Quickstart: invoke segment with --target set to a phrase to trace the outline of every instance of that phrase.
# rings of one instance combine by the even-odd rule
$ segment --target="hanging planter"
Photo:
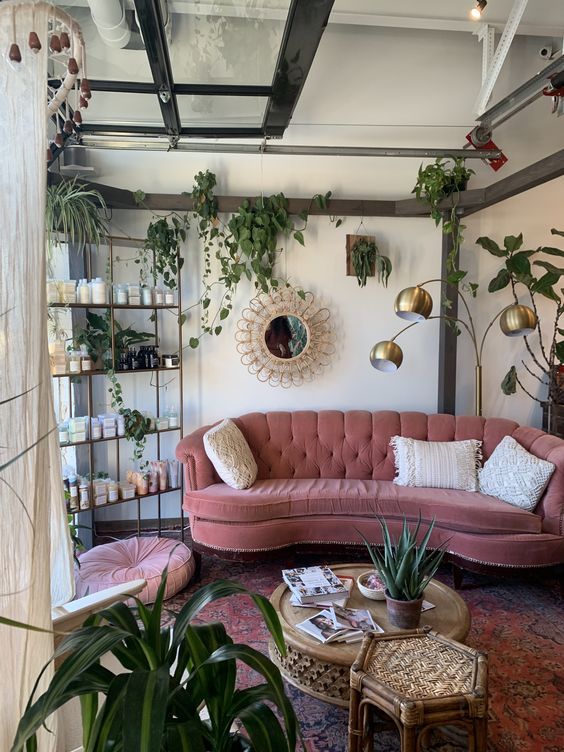
[[[347,234],[346,239],[346,254],[347,276],[356,276],[359,287],[365,287],[368,277],[377,276],[379,282],[386,286],[392,270],[392,265],[389,258],[381,254],[375,242],[375,236]]]

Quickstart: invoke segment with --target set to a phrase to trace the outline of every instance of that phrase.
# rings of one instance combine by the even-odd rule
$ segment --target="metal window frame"
[[[85,134],[118,134],[122,136],[168,136],[173,148],[180,136],[212,138],[281,138],[288,126],[310,69],[330,14],[334,0],[292,0],[287,17],[277,61],[271,85],[175,83],[173,74],[163,18],[159,0],[133,0],[153,80],[152,82],[141,82],[91,79],[90,86],[92,91],[153,95],[158,97],[163,126],[121,123],[113,124],[89,122],[84,123],[81,132]],[[184,125],[180,116],[177,97],[185,95],[248,97],[267,97],[263,119],[260,126],[210,126]]]

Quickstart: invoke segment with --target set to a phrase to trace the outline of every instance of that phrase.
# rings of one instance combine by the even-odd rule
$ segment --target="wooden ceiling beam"
[[[468,215],[489,207],[507,199],[564,175],[564,148],[558,152],[524,168],[484,188],[485,195],[482,204],[468,209],[464,215]]]

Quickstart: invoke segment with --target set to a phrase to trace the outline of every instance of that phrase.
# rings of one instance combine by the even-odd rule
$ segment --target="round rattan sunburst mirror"
[[[250,301],[249,307],[243,310],[236,333],[237,349],[241,356],[241,361],[260,381],[281,387],[299,386],[305,381],[311,381],[330,361],[330,357],[334,353],[333,334],[330,324],[330,314],[328,308],[316,308],[313,293],[306,292],[301,296],[291,288],[283,288],[267,294],[262,294]]]

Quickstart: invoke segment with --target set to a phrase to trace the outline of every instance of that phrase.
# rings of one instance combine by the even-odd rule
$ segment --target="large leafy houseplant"
[[[528,358],[521,360],[520,366],[531,378],[542,385],[544,393],[541,397],[535,396],[524,384],[517,365],[513,364],[503,379],[501,386],[503,393],[507,395],[515,394],[518,386],[532,399],[540,403],[547,402],[560,403],[564,401],[561,387],[556,376],[558,370],[564,363],[564,330],[563,326],[564,306],[564,290],[561,279],[564,274],[564,268],[548,259],[564,259],[564,249],[544,245],[532,250],[522,250],[523,235],[504,237],[503,248],[494,240],[485,236],[478,238],[476,243],[504,264],[488,285],[488,291],[493,294],[508,288],[515,303],[519,302],[519,294],[524,291],[537,317],[536,327],[538,338],[534,346],[528,337],[524,337]],[[542,327],[537,301],[540,295],[553,303],[549,327]],[[564,236],[564,231],[551,229],[553,235]]]
[[[447,160],[439,158],[425,168],[421,165],[418,172],[416,183],[412,191],[418,200],[427,203],[430,209],[430,214],[437,227],[443,220],[443,233],[452,237],[453,248],[447,260],[449,273],[456,271],[455,266],[455,260],[463,240],[463,231],[466,227],[461,224],[457,216],[457,208],[460,198],[460,192],[466,189],[468,181],[474,171],[466,167],[464,158],[460,157]],[[448,217],[443,217],[441,202],[451,197],[451,205],[448,211]]]
[[[402,532],[397,542],[392,538],[385,520],[378,517],[382,529],[383,539],[383,553],[362,536],[375,569],[379,572],[391,598],[402,601],[415,601],[421,598],[425,589],[437,571],[447,550],[444,546],[428,551],[427,546],[435,523],[434,519],[429,525],[420,543],[416,543],[421,527],[421,516],[414,530],[410,529],[404,516]]]
[[[84,752],[242,752],[294,752],[300,731],[293,709],[284,689],[279,670],[265,655],[244,644],[234,644],[222,623],[193,623],[202,608],[215,599],[233,595],[250,595],[259,609],[278,649],[284,654],[285,648],[280,623],[272,606],[264,596],[252,593],[238,583],[220,580],[206,586],[194,593],[175,618],[171,626],[161,627],[166,576],[165,570],[153,607],[146,607],[137,600],[137,609],[120,603],[89,618],[83,627],[64,638],[55,654],[66,657],[57,667],[47,690],[39,697],[32,697],[19,724],[11,752],[36,749],[34,742],[36,732],[55,710],[74,697],[80,696]],[[263,683],[244,689],[236,689],[237,661],[245,663],[261,675]],[[117,674],[102,666],[99,660],[109,651],[124,669]],[[200,711],[203,707],[207,710],[208,721]]]

